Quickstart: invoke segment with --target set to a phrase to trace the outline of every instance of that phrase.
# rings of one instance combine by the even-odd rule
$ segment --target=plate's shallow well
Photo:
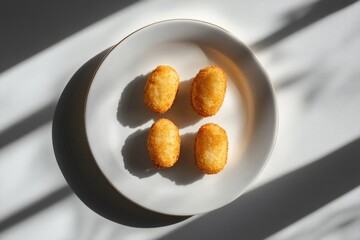
[[[274,145],[277,123],[277,116],[274,93],[271,85],[264,72],[251,52],[228,32],[212,24],[190,20],[169,20],[150,25],[135,32],[117,44],[101,64],[94,78],[88,94],[85,112],[86,131],[90,148],[99,167],[107,179],[119,192],[132,201],[146,208],[157,212],[174,215],[190,215],[207,212],[225,205],[237,198],[254,179],[264,166]],[[203,118],[197,115],[191,108],[190,99],[191,80],[201,68],[215,64],[224,69],[228,77],[227,90],[223,105],[215,117]],[[194,139],[197,131],[201,125],[211,121],[223,127],[227,132],[229,140],[228,162],[224,170],[217,175],[204,175],[194,166]],[[146,151],[147,132],[152,123],[162,117],[170,118],[179,128],[181,137],[181,151],[179,161],[170,169],[159,170],[153,167]],[[179,90],[174,104],[168,112],[162,115],[152,114],[143,103],[143,91],[147,74],[158,65],[170,65],[177,71],[181,80]]]

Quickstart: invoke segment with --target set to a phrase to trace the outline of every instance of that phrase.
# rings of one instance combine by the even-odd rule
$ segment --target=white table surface
[[[25,239],[183,239],[190,237],[213,239],[221,237],[225,239],[259,239],[359,239],[360,233],[360,165],[353,159],[359,159],[360,113],[360,3],[348,1],[323,0],[319,2],[306,0],[282,1],[273,0],[263,1],[178,1],[152,0],[136,2],[93,24],[0,73],[0,239],[12,240]],[[238,199],[229,206],[211,213],[193,217],[173,225],[150,228],[131,227],[112,222],[96,214],[82,203],[69,189],[56,162],[52,147],[51,124],[51,113],[65,85],[77,69],[94,55],[117,42],[128,34],[149,23],[172,18],[190,18],[211,22],[227,29],[252,48],[268,73],[276,89],[280,118],[277,144],[265,170],[251,187],[248,199],[254,199],[253,205],[247,200]],[[306,180],[308,176],[316,176],[340,183],[334,188],[324,185],[324,191],[310,192],[305,190],[301,180],[295,181],[294,173]],[[335,176],[322,176],[317,161],[325,168],[327,159],[335,163],[328,168],[345,164],[352,164]],[[288,196],[291,201],[298,199],[290,210],[281,205]],[[248,204],[254,213],[240,214]],[[263,212],[265,221],[256,221]],[[27,129],[23,135],[15,133]],[[350,175],[358,169],[359,175]],[[337,171],[329,168],[324,172]],[[287,196],[287,192],[297,195]],[[272,214],[278,216],[272,220]]]

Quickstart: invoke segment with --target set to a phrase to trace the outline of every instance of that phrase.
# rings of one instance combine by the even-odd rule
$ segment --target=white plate
[[[115,46],[99,67],[89,90],[85,111],[85,124],[88,141],[93,155],[100,169],[108,180],[118,192],[137,204],[149,210],[172,215],[192,215],[206,212],[222,207],[240,196],[264,166],[274,145],[277,126],[277,113],[273,89],[263,70],[250,50],[227,31],[215,25],[195,20],[169,20],[149,25],[131,34]],[[213,64],[223,67],[228,77],[227,92],[221,109],[214,117],[202,118],[193,111],[190,104],[190,95],[191,80],[200,69]],[[228,163],[223,171],[215,175],[204,175],[194,166],[193,147],[195,134],[201,125],[210,122],[218,124],[228,132],[229,144]],[[162,117],[170,118],[179,128],[182,141],[180,159],[171,169],[159,170],[153,167],[146,152],[146,144],[147,132],[152,123]],[[143,104],[143,90],[147,74],[158,65],[169,65],[176,69],[181,79],[179,91],[173,107],[163,115],[152,114]]]

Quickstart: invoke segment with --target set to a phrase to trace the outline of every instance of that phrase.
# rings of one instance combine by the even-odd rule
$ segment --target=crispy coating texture
[[[173,166],[177,161],[179,156],[180,150],[180,137],[178,128],[168,119],[162,118],[155,122],[151,127],[148,134],[147,145],[147,150],[150,157],[154,165],[158,168],[167,168]]]
[[[224,168],[227,161],[228,149],[228,138],[225,130],[219,126],[213,123],[209,123],[202,126],[199,130],[195,138],[195,163],[198,168],[203,172],[207,174],[215,174],[219,172]]]
[[[193,81],[191,91],[191,103],[194,110],[200,115],[204,117],[207,117],[215,115],[221,107],[225,96],[226,90],[227,78],[225,73],[220,67],[216,66],[209,66],[199,71]]]
[[[179,77],[177,73],[174,69],[169,66],[159,66],[154,70],[153,70],[149,76],[148,76],[144,90],[144,102],[147,107],[154,112],[160,114],[165,112],[170,109],[175,99],[178,90],[179,84]]]

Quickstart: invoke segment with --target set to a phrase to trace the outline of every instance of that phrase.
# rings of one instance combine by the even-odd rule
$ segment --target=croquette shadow
[[[143,96],[146,80],[149,74],[143,74],[138,76],[128,83],[128,84],[124,89],[122,93],[118,104],[117,113],[117,119],[120,124],[124,126],[128,126],[132,128],[137,127],[145,123],[151,119],[155,117],[155,114],[148,110],[144,104],[143,100]]]
[[[139,178],[146,178],[151,176],[157,172],[157,171],[152,164],[147,153],[146,144],[147,146],[147,134],[150,129],[142,129],[135,132],[128,136],[121,150],[123,158],[124,164],[125,169],[131,174]]]
[[[192,109],[190,96],[192,79],[179,82],[179,89],[174,102],[170,110],[163,114],[156,114],[151,112],[145,105],[143,101],[143,92],[146,81],[149,74],[136,76],[124,89],[118,104],[117,115],[118,122],[124,126],[128,126],[132,128],[138,127],[152,119],[156,121],[161,118],[169,118],[179,129],[193,125],[202,118]],[[194,145],[195,133],[188,133],[181,136],[181,147],[179,159],[173,167],[166,169],[158,169],[154,167],[148,155],[146,147],[147,143],[147,136],[149,128],[141,130],[138,130],[127,137],[121,151],[123,158],[125,168],[131,174],[141,179],[146,178],[158,173],[174,182],[178,185],[187,185],[200,179],[205,175],[196,168],[194,162]]]
[[[181,147],[179,159],[173,167],[166,169],[159,170],[159,174],[166,178],[170,179],[172,181],[177,185],[187,185],[197,181],[203,178],[204,174],[195,166],[194,157],[194,145],[195,137],[196,133],[188,133],[181,136]]]
[[[174,103],[171,108],[165,113],[159,116],[170,119],[180,129],[185,127],[190,126],[198,122],[202,118],[192,109],[190,95],[191,91],[192,79],[187,80],[179,82],[179,90],[176,96]]]

